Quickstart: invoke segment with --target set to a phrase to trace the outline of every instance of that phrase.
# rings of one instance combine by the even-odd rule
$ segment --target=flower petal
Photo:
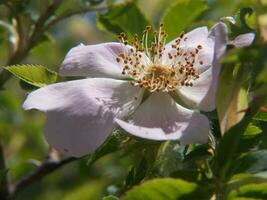
[[[200,78],[193,82],[193,87],[182,87],[178,92],[181,98],[188,106],[199,109],[203,111],[211,111],[215,109],[215,99],[219,76],[221,65],[219,60],[225,52],[227,45],[228,38],[227,27],[224,23],[217,23],[211,30],[209,34],[209,38],[214,38],[215,42],[215,47],[213,60],[212,67],[208,69],[204,72],[200,74]]]
[[[232,43],[234,46],[239,48],[249,46],[251,45],[255,37],[255,34],[253,33],[245,33],[247,34],[242,34],[237,36],[233,41]]]
[[[174,140],[179,139],[183,144],[198,143],[203,143],[207,141],[208,134],[209,130],[209,122],[207,118],[203,115],[199,113],[189,110],[175,103],[173,99],[166,93],[159,92],[157,93],[152,93],[150,97],[145,101],[127,121],[116,118],[116,122],[124,129],[131,134],[138,137],[154,140]]]
[[[29,94],[23,106],[27,110],[35,108],[42,111],[47,112],[47,121],[45,131],[45,135],[49,144],[66,155],[78,157],[93,152],[97,147],[101,145],[108,136],[116,127],[114,120],[115,117],[124,117],[138,106],[142,97],[142,93],[139,88],[131,86],[127,81],[116,80],[101,78],[96,78],[92,79],[86,79],[54,84],[44,87]]]
[[[212,68],[210,68],[204,72],[200,75],[199,79],[195,80],[192,87],[188,87],[184,86],[177,90],[178,95],[179,95],[184,102],[185,103],[190,107],[193,108],[197,108],[203,111],[211,111],[215,109],[215,96],[216,92],[215,87],[212,91],[211,88],[213,88],[213,84],[215,84],[216,84],[212,72]]]
[[[102,43],[104,44],[90,45],[79,45],[71,49],[66,56],[61,66],[59,74],[63,76],[75,76],[98,77],[121,78],[122,76],[121,71],[122,73],[122,64],[116,62],[117,55],[121,53],[122,49],[121,44],[117,43]]]
[[[198,45],[199,45],[203,46],[196,58],[195,66],[198,72],[201,73],[209,68],[212,64],[213,57],[214,51],[214,39],[209,37],[209,35],[207,27],[199,27],[184,35],[184,36],[180,43],[180,49],[184,52],[188,54],[191,52],[194,52]],[[168,57],[168,53],[173,51],[172,45],[174,44],[176,39],[167,44],[165,47],[165,52],[164,50],[163,58],[164,64],[167,64],[168,60],[170,60]]]
[[[219,22],[212,27],[210,31],[209,36],[210,37],[215,39],[215,59],[213,60],[217,60],[221,58],[224,54],[226,50],[228,39],[228,31],[227,27],[224,23],[220,22]]]

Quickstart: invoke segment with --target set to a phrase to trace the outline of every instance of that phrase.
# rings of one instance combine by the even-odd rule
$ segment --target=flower
[[[71,49],[66,56],[60,69],[60,75],[67,76],[86,76],[86,79],[70,81],[49,85],[30,93],[24,103],[23,108],[27,110],[36,109],[47,113],[47,120],[45,128],[45,135],[49,144],[66,155],[78,157],[92,152],[104,142],[111,132],[119,126],[134,136],[154,140],[179,140],[183,144],[207,142],[209,127],[209,120],[197,110],[210,111],[215,108],[215,95],[220,67],[218,60],[224,53],[228,39],[226,25],[218,22],[209,33],[207,27],[197,28],[187,34],[181,33],[179,37],[165,45],[167,35],[160,24],[159,32],[154,32],[154,39],[149,47],[148,42],[150,27],[146,28],[141,39],[135,36],[131,47],[123,32],[119,37],[121,43],[106,43],[94,45],[80,45]]]

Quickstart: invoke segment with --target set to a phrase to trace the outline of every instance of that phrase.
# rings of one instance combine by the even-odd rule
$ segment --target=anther
[[[197,47],[199,50],[203,48],[201,47],[203,46],[199,45]]]

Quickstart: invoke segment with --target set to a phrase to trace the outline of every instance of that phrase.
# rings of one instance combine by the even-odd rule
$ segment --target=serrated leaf
[[[97,17],[97,23],[100,28],[104,30],[118,34],[122,32],[125,32],[128,36],[132,37],[136,33],[140,35],[142,35],[143,31],[144,30],[146,26],[151,24],[140,10],[136,4],[135,2],[129,2],[129,3],[117,5],[112,7],[108,13],[104,14],[99,14]]]
[[[162,20],[165,26],[165,29],[168,34],[168,40],[173,39],[177,37],[180,32],[184,31],[187,27],[191,25],[191,23],[195,21],[200,14],[207,9],[207,5],[203,1],[195,0],[176,0],[174,4],[171,6],[169,8],[164,14]]]
[[[146,182],[140,185],[135,187],[131,190],[127,192],[124,198],[121,199],[126,200],[155,200],[153,199],[160,200],[177,200],[181,199],[185,200],[186,199],[190,200],[197,199],[205,199],[206,195],[198,186],[197,184],[185,181],[178,179],[167,178],[164,178],[160,179],[154,179]]]
[[[15,66],[11,66],[5,67],[3,68],[10,72],[18,78],[34,86],[38,87],[42,87],[49,84],[56,82],[57,78],[57,73],[50,70],[43,66],[39,65],[13,65]]]

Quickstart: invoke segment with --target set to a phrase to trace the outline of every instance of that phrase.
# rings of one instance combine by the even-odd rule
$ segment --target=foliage
[[[0,155],[0,199],[29,199],[48,200],[61,199],[72,200],[76,199],[131,200],[156,199],[160,200],[189,199],[215,199],[219,200],[244,199],[267,199],[267,77],[267,49],[266,16],[267,4],[265,0],[217,0],[178,0],[172,1],[158,0],[140,1],[92,0],[66,0],[32,1],[0,0],[0,62],[2,67],[0,71],[0,138],[4,148],[4,156]],[[250,47],[238,48],[229,45],[225,57],[221,62],[222,66],[216,100],[218,109],[210,113],[205,113],[212,126],[208,144],[181,146],[178,141],[152,142],[130,137],[121,130],[117,130],[91,155],[65,163],[52,174],[47,171],[34,182],[30,182],[18,189],[20,181],[26,179],[40,167],[44,158],[59,164],[64,158],[48,148],[42,135],[42,129],[44,125],[44,118],[42,114],[35,112],[26,113],[22,111],[21,105],[27,91],[53,83],[66,80],[56,74],[66,52],[78,43],[94,43],[108,41],[115,41],[114,35],[123,31],[131,38],[136,33],[141,35],[148,24],[156,30],[160,22],[164,22],[165,28],[169,35],[168,40],[173,40],[181,31],[188,31],[195,27],[205,25],[210,27],[221,19],[226,23],[229,29],[230,41],[240,34],[251,32],[256,33],[256,39]],[[4,184],[10,184],[12,190],[3,192]],[[152,11],[154,18],[149,17],[147,11],[152,9],[152,5],[156,5]],[[31,65],[22,63],[39,63]]]

